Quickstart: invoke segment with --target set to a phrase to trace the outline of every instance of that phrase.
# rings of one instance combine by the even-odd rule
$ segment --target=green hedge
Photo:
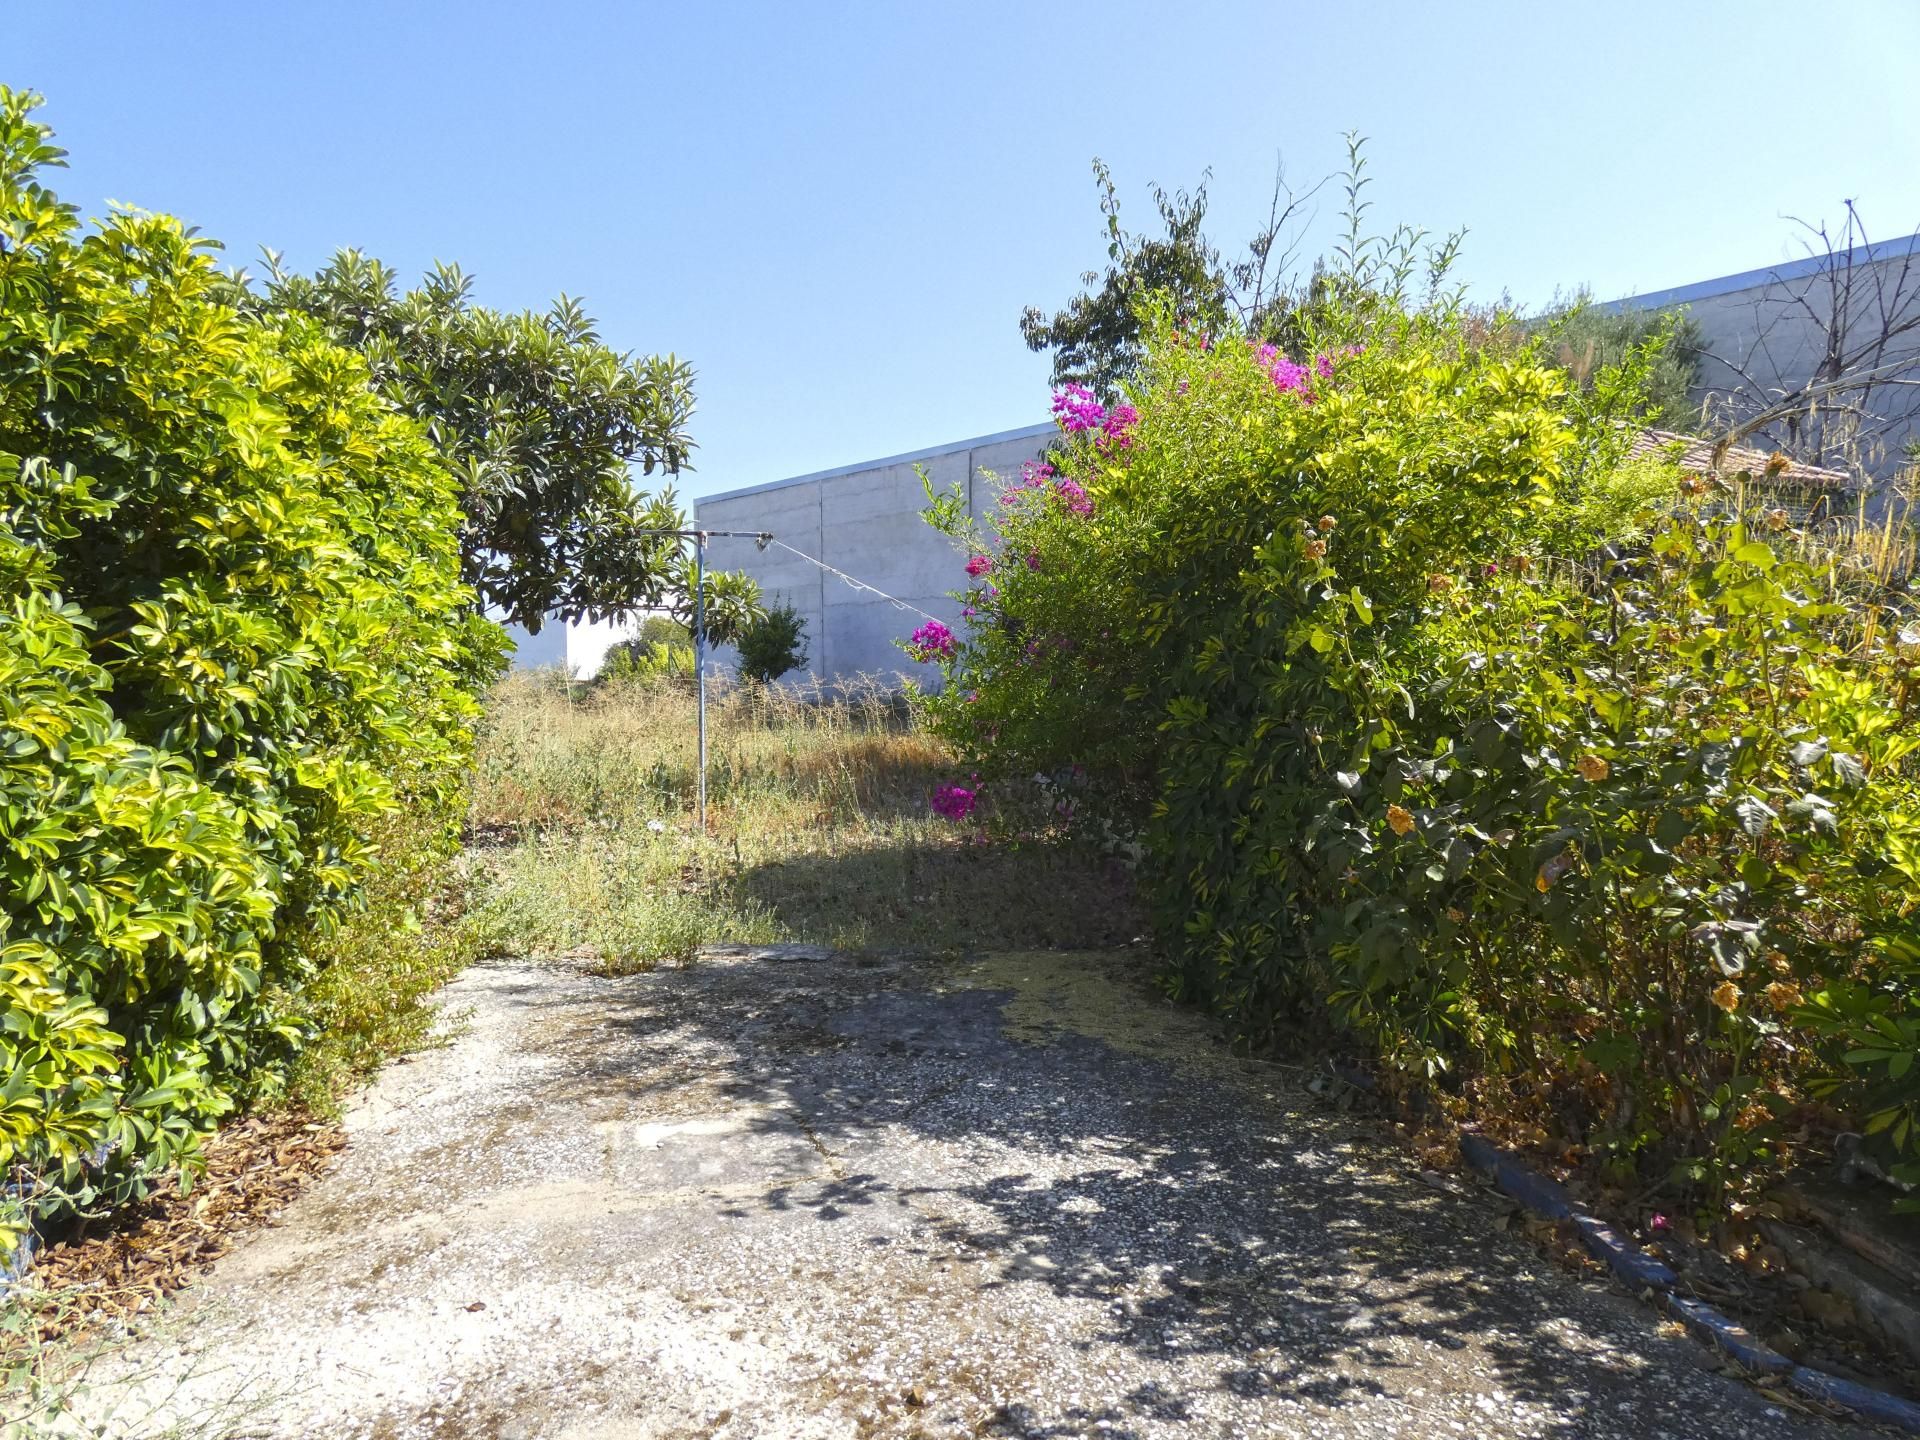
[[[1053,465],[1009,482],[994,532],[973,530],[951,496],[931,516],[970,545],[972,630],[949,658],[938,635],[921,648],[949,671],[933,713],[989,780],[982,801],[1043,771],[1069,792],[1082,772],[1109,787],[1088,796],[1111,819],[1139,821],[1171,988],[1226,1013],[1256,1044],[1305,1019],[1333,1026],[1444,1103],[1607,1169],[1715,1192],[1811,1128],[1861,1122],[1904,1152],[1920,1103],[1920,805],[1909,758],[1920,737],[1904,596],[1861,583],[1749,496],[1620,455],[1659,341],[1576,393],[1539,350],[1507,340],[1447,300],[1410,302],[1390,273],[1383,287],[1338,274],[1300,354],[1152,329],[1143,381],[1121,407],[1069,389],[1055,400],[1064,435]]]
[[[363,361],[326,340],[313,321],[242,319],[205,243],[171,218],[125,211],[90,230],[41,181],[59,155],[32,116],[33,97],[0,89],[0,895],[0,1163],[45,1215],[138,1194],[153,1176],[185,1160],[218,1117],[281,1080],[312,1030],[299,1004],[324,936],[379,858],[373,830],[404,807],[444,830],[455,821],[478,690],[498,669],[503,641],[459,582],[456,487],[420,429],[372,393]]]

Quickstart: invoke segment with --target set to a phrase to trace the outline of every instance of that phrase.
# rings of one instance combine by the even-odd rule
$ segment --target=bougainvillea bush
[[[1255,1044],[1304,1019],[1365,1044],[1393,1077],[1598,1168],[1712,1191],[1778,1156],[1784,1140],[1851,1119],[1905,1147],[1920,1094],[1914,989],[1920,824],[1908,762],[1916,733],[1897,594],[1846,599],[1820,569],[1790,558],[1785,515],[1746,508],[1735,477],[1683,476],[1673,464],[1622,459],[1661,336],[1578,394],[1542,354],[1436,289],[1415,296],[1406,247],[1376,247],[1329,274],[1324,303],[1292,317],[1295,351],[1247,338],[1185,335],[1150,317],[1146,366],[1122,407],[1063,391],[1054,455],[1008,481],[989,522],[969,521],[957,496],[936,497],[928,517],[962,541],[968,631],[926,658],[947,672],[931,714],[992,788],[1085,765],[1109,822],[1140,827],[1170,988],[1222,1011]]]
[[[25,95],[0,89],[0,897],[0,1170],[45,1215],[126,1198],[184,1160],[219,1116],[280,1081],[313,1031],[302,1004],[327,934],[379,857],[374,834],[443,846],[454,832],[477,689],[497,670],[500,642],[459,581],[456,487],[420,429],[372,392],[364,363],[303,319],[249,320],[233,312],[207,246],[173,219],[127,211],[89,231],[42,183],[58,156]]]

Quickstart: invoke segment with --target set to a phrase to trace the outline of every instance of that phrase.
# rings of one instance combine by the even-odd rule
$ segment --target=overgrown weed
[[[580,687],[550,675],[521,675],[504,682],[493,697],[479,750],[471,816],[477,896],[470,932],[483,953],[570,956],[614,972],[685,960],[705,943],[803,941],[840,947],[951,951],[988,946],[1101,946],[1130,939],[1139,930],[1126,872],[1057,828],[1039,823],[994,835],[936,817],[928,799],[955,766],[944,744],[918,727],[905,704],[873,683],[827,692],[718,685],[709,693],[709,834],[696,829],[696,702],[690,687],[670,679]]]

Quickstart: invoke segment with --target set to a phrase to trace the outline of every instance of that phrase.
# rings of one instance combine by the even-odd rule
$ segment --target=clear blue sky
[[[43,91],[72,165],[56,186],[92,213],[112,199],[185,216],[247,263],[267,244],[308,268],[344,244],[372,250],[410,276],[438,257],[465,265],[487,304],[542,307],[559,290],[583,296],[617,346],[689,357],[700,373],[695,495],[1043,420],[1046,364],[1018,339],[1021,306],[1060,304],[1105,253],[1088,161],[1109,161],[1135,221],[1150,217],[1146,182],[1189,186],[1211,166],[1215,239],[1239,243],[1263,213],[1277,156],[1300,183],[1336,169],[1349,127],[1370,135],[1377,220],[1470,230],[1463,270],[1479,293],[1536,302],[1581,283],[1609,297],[1761,266],[1799,253],[1787,216],[1832,217],[1857,197],[1877,238],[1920,230],[1920,3],[1791,3],[1141,3],[645,4],[603,0],[284,0],[278,4],[133,0],[5,0],[0,81]],[[1329,203],[1313,240],[1332,234]]]

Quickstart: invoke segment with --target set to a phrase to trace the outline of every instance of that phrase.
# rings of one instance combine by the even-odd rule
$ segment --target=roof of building
[[[1777,465],[1773,454],[1748,447],[1732,446],[1722,455],[1717,469],[1726,476],[1748,471],[1754,479],[1777,488],[1815,490],[1857,490],[1862,483],[1849,471],[1805,464],[1781,454]],[[1683,468],[1708,473],[1716,469],[1713,456],[1714,442],[1700,437],[1652,429],[1637,434],[1629,449],[1629,457],[1656,455],[1676,460]],[[1776,467],[1769,473],[1770,463]]]
[[[1593,308],[1605,311],[1628,309],[1664,309],[1776,283],[1788,282],[1821,274],[1834,259],[1849,259],[1856,264],[1873,263],[1910,256],[1920,257],[1920,233],[1884,240],[1827,255],[1816,254],[1775,265],[1600,303]]]
[[[748,496],[815,481],[825,480],[895,465],[929,460],[944,455],[997,443],[1026,439],[1035,439],[1057,433],[1057,425],[1048,422],[964,439],[895,455],[872,459],[693,498],[696,505]]]

